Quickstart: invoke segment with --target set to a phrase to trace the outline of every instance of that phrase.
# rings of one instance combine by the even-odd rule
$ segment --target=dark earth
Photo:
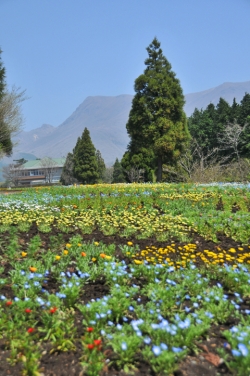
[[[236,373],[231,372],[217,353],[217,348],[222,347],[225,342],[225,338],[223,338],[222,331],[229,329],[238,323],[234,317],[230,317],[227,322],[222,325],[212,326],[206,336],[200,339],[196,344],[197,351],[188,355],[179,365],[178,369],[174,372],[173,376],[203,376],[236,375]],[[62,244],[69,242],[70,238],[78,233],[83,236],[83,242],[88,242],[97,241],[106,244],[116,244],[116,249],[115,256],[120,260],[125,260],[126,264],[131,264],[133,260],[123,255],[120,250],[119,245],[127,244],[128,239],[117,236],[106,236],[97,230],[89,235],[83,234],[79,231],[73,231],[66,234],[60,232],[54,227],[50,233],[44,233],[40,232],[34,223],[29,232],[25,233],[17,232],[21,249],[25,249],[25,245],[30,239],[36,235],[40,236],[43,248],[47,249],[53,245],[56,248],[58,240]],[[82,354],[82,350],[80,342],[76,344],[76,350],[69,352],[55,352],[51,354],[49,346],[45,344],[42,345],[42,357],[40,363],[40,375],[48,376],[73,375],[82,376],[87,375],[82,370],[79,360]],[[197,245],[197,252],[206,249],[212,250],[216,253],[216,246],[226,249],[232,247],[236,248],[243,245],[221,234],[216,234],[220,242],[216,244],[211,241],[207,241],[200,236],[193,234],[193,240]],[[91,282],[84,287],[84,292],[81,297],[81,302],[86,303],[92,299],[100,298],[108,294],[109,288],[105,283],[105,275],[96,280]],[[6,346],[4,342],[0,340],[0,375],[22,375],[22,369],[21,363],[11,366],[7,360],[10,356],[10,351]],[[2,233],[0,237],[1,244],[0,255],[1,265],[5,267],[4,273],[0,277],[5,279],[12,267],[4,258],[4,244],[8,244],[9,238],[9,233]],[[157,376],[148,363],[138,356],[135,365],[136,369],[134,375],[139,376],[148,375]],[[164,247],[171,242],[160,242],[153,238],[143,240],[139,240],[132,236],[128,240],[138,245],[140,250],[145,249],[146,246]],[[108,367],[108,361],[99,376],[127,376],[127,374],[113,366]],[[81,313],[76,310],[75,319],[75,324],[78,330],[79,338],[83,335],[82,318]],[[111,361],[116,359],[116,355],[111,348],[103,348],[102,350],[105,354],[105,358]],[[46,289],[51,292],[56,290],[56,281],[53,276],[49,276]],[[0,293],[5,295],[9,299],[13,298],[13,290],[8,286],[1,286]],[[140,286],[144,285],[142,280],[134,280],[130,283],[135,283]],[[242,304],[243,307],[249,307],[249,302],[245,300]],[[173,239],[178,247],[184,244]],[[147,297],[142,297],[141,304],[146,302]],[[74,265],[68,269],[74,272]],[[228,348],[229,358],[230,360],[230,352]]]

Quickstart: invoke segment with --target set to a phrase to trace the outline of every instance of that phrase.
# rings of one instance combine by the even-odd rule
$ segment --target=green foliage
[[[121,183],[125,182],[125,180],[122,166],[118,159],[117,157],[113,166],[113,178],[112,183]]]
[[[77,179],[73,177],[73,155],[72,153],[68,153],[63,168],[61,176],[60,181],[63,185],[71,185],[77,183]]]
[[[161,182],[162,176],[162,163],[166,162],[171,165],[175,164],[182,151],[189,136],[185,115],[183,111],[184,102],[184,98],[179,80],[175,76],[170,64],[163,54],[158,40],[155,38],[147,49],[148,57],[145,62],[146,68],[143,74],[136,78],[134,88],[136,93],[133,100],[131,109],[126,127],[131,140],[122,162],[123,168],[137,166],[146,170],[148,179],[151,169],[157,170],[157,180]],[[147,165],[142,166],[145,154],[147,157]]]
[[[104,172],[106,168],[104,160],[102,157],[101,153],[98,149],[96,152],[96,157],[98,169],[98,180],[101,182],[103,179]]]
[[[239,105],[234,98],[232,106],[230,106],[223,98],[220,98],[218,103],[215,107],[214,104],[210,103],[205,110],[199,110],[196,108],[188,120],[188,128],[192,138],[190,149],[192,154],[197,145],[198,145],[203,156],[207,156],[213,150],[218,149],[218,158],[227,157],[227,164],[236,158],[232,142],[231,144],[223,145],[221,141],[229,124],[237,124],[241,127],[243,131],[240,136],[239,143],[239,157],[244,158],[249,157],[250,145],[250,94],[246,93]]]
[[[78,138],[76,145],[73,151],[73,174],[76,179],[80,182],[86,184],[93,184],[97,183],[99,175],[98,170],[98,165],[96,155],[96,150],[92,142],[88,128],[85,128],[81,137],[82,138]]]

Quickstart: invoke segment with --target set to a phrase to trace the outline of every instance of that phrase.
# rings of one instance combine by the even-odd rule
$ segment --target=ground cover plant
[[[142,375],[250,375],[250,267],[250,194],[248,185],[226,184],[205,186],[182,184],[119,184],[111,185],[34,188],[0,196],[0,374],[13,375]]]

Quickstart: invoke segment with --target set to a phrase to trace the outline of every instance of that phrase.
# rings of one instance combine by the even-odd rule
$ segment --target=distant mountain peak
[[[129,140],[126,129],[126,125],[131,107],[133,96],[128,94],[123,94],[116,96],[88,96],[62,124],[56,127],[48,124],[44,124],[40,127],[27,132],[21,132],[18,136],[20,142],[17,148],[20,151],[34,154],[38,157],[50,156],[55,158],[66,157],[67,153],[72,151],[76,143],[78,137],[80,137],[85,127],[89,129],[91,137],[96,149],[100,150],[104,159],[107,164],[114,162],[116,158],[121,159],[127,147]],[[209,103],[218,104],[220,96],[231,104],[234,96],[239,104],[246,92],[250,93],[250,81],[237,83],[226,82],[216,87],[196,93],[190,93],[185,96],[186,103],[184,109],[188,117],[192,114],[195,108],[201,109],[205,109]]]

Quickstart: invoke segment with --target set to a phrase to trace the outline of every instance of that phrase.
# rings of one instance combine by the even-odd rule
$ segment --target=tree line
[[[77,182],[85,184],[93,184],[101,182],[105,182],[176,181],[193,181],[202,182],[216,180],[248,180],[250,176],[250,94],[246,93],[239,104],[234,100],[231,106],[221,97],[216,105],[211,103],[204,109],[200,110],[196,108],[191,116],[187,118],[183,109],[185,102],[180,82],[173,71],[171,65],[164,55],[158,40],[154,38],[151,44],[146,48],[148,56],[145,62],[145,71],[135,80],[134,87],[135,93],[126,127],[130,141],[120,162],[117,158],[112,167],[106,167],[100,151],[95,149],[88,128],[84,129],[82,136],[78,138],[72,153],[68,153],[60,181],[64,184],[73,184]],[[9,155],[13,147],[11,136],[20,123],[19,103],[23,98],[23,93],[12,92],[12,94],[6,91],[5,76],[5,71],[0,59],[0,153]],[[5,104],[12,98],[12,105]]]

